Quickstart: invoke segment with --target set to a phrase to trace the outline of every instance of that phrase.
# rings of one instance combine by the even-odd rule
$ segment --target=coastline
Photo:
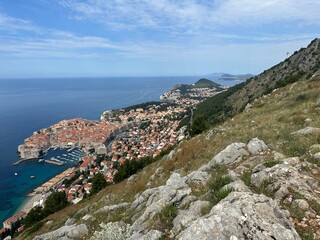
[[[0,215],[1,222],[8,218],[24,205],[31,198],[26,195],[31,192],[36,188],[51,178],[63,171],[60,167],[48,166],[50,164],[39,164],[34,160],[26,161],[17,165],[10,167],[13,163],[12,159],[16,159],[16,147],[20,144],[22,139],[37,129],[49,126],[62,120],[77,117],[98,121],[101,113],[107,109],[115,109],[151,101],[158,101],[158,96],[170,89],[175,83],[186,82],[192,83],[198,77],[182,77],[161,77],[158,81],[154,81],[154,77],[142,78],[138,77],[136,78],[124,77],[116,79],[112,77],[106,78],[87,78],[83,79],[75,78],[67,81],[63,78],[53,80],[43,81],[39,85],[39,80],[35,79],[28,79],[11,81],[7,81],[7,88],[10,94],[5,96],[5,101],[12,103],[12,107],[6,112],[7,118],[1,118],[1,124],[8,127],[2,129],[0,133],[8,137],[0,139],[1,147],[0,160],[4,167],[0,169],[1,187],[1,192],[4,196],[0,201],[3,210]],[[28,109],[31,103],[39,103],[34,106],[33,114],[25,114],[25,111],[17,111],[17,109]],[[126,91],[114,91],[114,89],[123,90],[123,85],[129,86],[130,94]],[[87,91],[87,80],[93,81],[89,91]],[[28,178],[34,174],[35,179],[31,180]],[[9,121],[12,117],[16,120],[14,123]],[[72,91],[76,86],[79,91]],[[66,94],[61,95],[61,91],[66,91]],[[28,87],[29,91],[21,91]],[[55,101],[58,95],[60,101]],[[65,102],[66,104],[62,106],[60,102]],[[144,89],[142,95],[140,89]],[[22,129],[17,126],[24,126]],[[7,134],[8,131],[13,134]],[[18,173],[17,177],[14,172]],[[161,85],[157,83],[161,81]],[[20,94],[12,94],[16,92]],[[67,166],[61,167],[65,169]],[[86,94],[83,94],[83,89]]]
[[[49,190],[55,187],[61,183],[66,175],[66,173],[71,173],[69,172],[73,170],[72,169],[68,169],[63,172],[57,175],[48,181],[44,183],[40,186],[33,190],[33,192],[28,194],[27,199],[22,203],[17,212],[22,211],[28,212],[33,208],[34,204],[34,203],[39,202],[42,198],[42,200],[46,200],[45,199],[44,193],[48,192]],[[18,163],[31,159],[33,158],[22,159],[16,163]],[[125,108],[129,108],[137,105],[129,105],[129,106]],[[149,103],[149,101],[141,103],[144,104]]]
[[[36,202],[40,202],[40,201],[42,198],[42,194],[35,194],[33,195],[29,194],[28,193],[27,198],[21,205],[16,212],[17,213],[21,211],[23,211],[27,213],[31,210]]]
[[[45,201],[46,197],[47,197],[46,194],[50,189],[55,187],[64,180],[65,177],[72,171],[73,171],[73,167],[72,167],[65,170],[44,183],[32,191],[32,192],[26,195],[27,199],[23,202],[22,202],[20,206],[15,213],[15,214],[21,211],[23,211],[27,213],[37,204],[39,205],[41,200]]]

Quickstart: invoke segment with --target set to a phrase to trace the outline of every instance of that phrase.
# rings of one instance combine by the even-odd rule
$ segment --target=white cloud
[[[67,60],[89,61],[93,64],[97,62],[116,62],[122,66],[126,61],[129,65],[141,63],[141,72],[145,69],[144,64],[152,63],[154,67],[165,66],[173,71],[176,65],[187,66],[185,71],[203,73],[208,69],[223,71],[241,72],[245,71],[256,73],[262,68],[269,67],[285,57],[286,52],[296,50],[305,45],[320,32],[320,15],[316,12],[320,7],[320,1],[276,0],[261,1],[255,0],[183,0],[179,1],[163,0],[59,0],[60,4],[67,10],[68,16],[79,21],[86,21],[86,27],[98,24],[105,26],[105,32],[96,30],[97,34],[86,34],[87,29],[82,29],[82,34],[60,29],[49,29],[29,20],[12,17],[0,12],[0,56],[4,59],[9,56],[18,59],[35,59],[46,60],[56,58]],[[305,30],[303,26],[312,26]],[[273,26],[278,30],[273,32]],[[296,29],[300,27],[298,33]]]
[[[14,18],[7,15],[1,12],[0,13],[0,31],[13,32],[19,31],[23,31],[40,32],[40,29],[34,25],[33,26],[32,22],[24,19]]]
[[[111,0],[107,1],[99,0],[88,0],[84,1],[74,0],[60,0],[61,5],[72,11],[71,16],[78,19],[98,22],[115,29],[149,29],[157,31],[166,31],[177,34],[206,34],[206,32],[215,31],[223,32],[224,27],[240,28],[255,27],[260,28],[269,25],[275,24],[274,27],[279,27],[279,22],[287,25],[292,24],[288,31],[293,30],[297,27],[296,21],[302,26],[310,24],[319,27],[320,23],[320,15],[317,13],[320,8],[320,1],[312,0],[270,0],[266,1],[252,0],[210,0],[206,1],[186,0],[177,1],[171,0]],[[264,35],[272,34],[272,30],[264,29]]]

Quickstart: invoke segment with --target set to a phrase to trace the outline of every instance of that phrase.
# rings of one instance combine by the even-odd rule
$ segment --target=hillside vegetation
[[[199,80],[195,82],[194,87],[199,88],[216,88],[220,90],[221,89],[221,85],[214,82],[210,80],[205,78],[203,78],[199,79]]]
[[[274,89],[298,81],[302,81],[311,77],[320,67],[320,39],[315,39],[309,44],[307,48],[302,48],[284,61],[256,76],[249,79],[244,83],[239,84],[231,88],[227,91],[210,98],[198,105],[195,115],[203,115],[209,125],[214,125],[223,121],[227,118],[235,115],[243,110],[247,104],[251,102],[255,99],[269,93]]]
[[[320,239],[319,225],[320,221],[320,105],[320,75],[313,66],[313,74],[301,75],[293,83],[284,79],[290,75],[281,75],[281,68],[286,61],[273,68],[280,71],[274,75],[278,81],[270,80],[272,69],[247,82],[218,95],[222,106],[208,100],[205,104],[212,104],[218,108],[209,112],[201,112],[204,105],[198,106],[198,111],[205,115],[210,123],[217,123],[214,127],[191,139],[183,141],[172,151],[161,159],[152,163],[133,176],[117,184],[109,186],[97,194],[76,205],[71,206],[50,216],[23,232],[17,239],[50,239],[63,238],[70,239],[156,239]],[[296,58],[303,59],[302,52],[312,52],[309,48],[319,47],[319,40],[311,43],[308,48],[300,51],[292,56],[290,62],[297,65],[303,72],[305,63],[294,62]],[[247,104],[245,99],[235,106],[228,105],[235,99],[246,93],[247,88],[254,96],[244,111],[240,112]],[[260,89],[263,84],[273,89],[282,81],[287,81],[284,85],[272,91],[264,87]],[[315,60],[307,60],[308,64],[318,61],[318,54]],[[256,79],[269,79],[264,82]],[[243,96],[247,101],[250,97]],[[256,92],[250,89],[256,87]]]

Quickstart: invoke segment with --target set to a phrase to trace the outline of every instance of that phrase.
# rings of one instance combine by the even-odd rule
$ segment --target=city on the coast
[[[76,204],[90,194],[92,187],[92,180],[96,174],[101,173],[108,184],[112,184],[119,167],[127,161],[138,160],[147,157],[155,157],[184,139],[186,135],[185,127],[181,126],[181,120],[191,118],[191,110],[200,102],[228,88],[214,85],[208,80],[201,79],[197,83],[190,85],[179,85],[160,96],[161,102],[146,103],[121,109],[109,110],[102,113],[99,121],[95,121],[77,118],[68,120],[64,120],[47,128],[35,132],[29,137],[18,148],[20,160],[15,164],[32,159],[38,159],[39,164],[49,164],[62,165],[73,159],[80,159],[69,168],[37,188],[29,194],[31,198],[21,211],[3,222],[3,228],[0,233],[13,229],[18,232],[23,230],[22,220],[33,207],[43,207],[47,197],[54,191],[65,192],[68,202]],[[47,151],[66,148],[67,154],[54,158],[46,159]]]

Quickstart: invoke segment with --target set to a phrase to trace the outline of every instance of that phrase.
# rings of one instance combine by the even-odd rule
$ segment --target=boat
[[[30,179],[34,179],[36,177],[34,176],[30,176]]]
[[[40,163],[44,162],[44,159],[39,159],[38,162]]]
[[[19,174],[16,172],[13,174],[16,176]]]

